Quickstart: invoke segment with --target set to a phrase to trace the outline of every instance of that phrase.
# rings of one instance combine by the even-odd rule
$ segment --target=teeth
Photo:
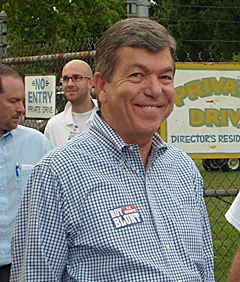
[[[143,106],[143,108],[150,109],[155,109],[156,107],[147,106]]]

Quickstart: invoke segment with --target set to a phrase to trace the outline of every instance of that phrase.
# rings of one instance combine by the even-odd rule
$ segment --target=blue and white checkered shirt
[[[106,281],[111,282],[142,281],[190,281],[214,281],[213,256],[211,232],[203,197],[203,186],[201,176],[193,161],[183,152],[163,142],[157,134],[153,137],[152,149],[145,172],[137,144],[128,145],[96,114],[89,132],[80,135],[66,144],[51,151],[36,167],[29,180],[16,222],[12,243],[13,264],[11,281],[19,282],[52,281]]]

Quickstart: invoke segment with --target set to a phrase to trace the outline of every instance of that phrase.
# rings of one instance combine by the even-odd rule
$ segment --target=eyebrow
[[[173,66],[169,66],[164,68],[163,67],[162,72],[174,72],[174,67]]]
[[[131,71],[131,69],[138,68],[139,68],[147,72],[151,72],[150,71],[145,65],[138,63],[134,63],[130,65],[126,68],[126,72]]]
[[[80,76],[84,76],[80,74],[72,74],[72,76],[77,76],[75,75]],[[62,77],[69,77],[67,75],[63,75]]]
[[[130,65],[129,65],[125,72],[128,73],[126,72],[132,71],[130,70],[136,67],[141,69],[148,73],[152,72],[149,69],[149,68],[142,64],[138,63],[134,63]],[[162,68],[160,72],[162,73],[169,72],[174,72],[174,70],[173,66],[169,66]]]

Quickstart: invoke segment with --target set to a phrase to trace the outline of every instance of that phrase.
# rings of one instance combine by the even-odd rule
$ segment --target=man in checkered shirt
[[[174,60],[176,48],[175,40],[169,35],[164,27],[153,21],[146,19],[127,19],[116,23],[105,32],[97,46],[96,57],[96,72],[94,78],[100,110],[95,116],[89,131],[80,135],[66,144],[50,152],[35,168],[29,180],[18,215],[12,240],[12,272],[11,281],[23,282],[44,281],[116,281],[120,282],[173,281],[214,281],[213,254],[211,232],[203,196],[203,184],[201,176],[193,161],[183,152],[162,141],[156,131],[173,110],[175,95],[173,82],[175,70]]]

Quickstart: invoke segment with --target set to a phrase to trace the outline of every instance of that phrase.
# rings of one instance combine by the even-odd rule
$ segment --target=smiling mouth
[[[154,106],[142,106],[142,108],[149,109],[156,109],[158,107]]]

